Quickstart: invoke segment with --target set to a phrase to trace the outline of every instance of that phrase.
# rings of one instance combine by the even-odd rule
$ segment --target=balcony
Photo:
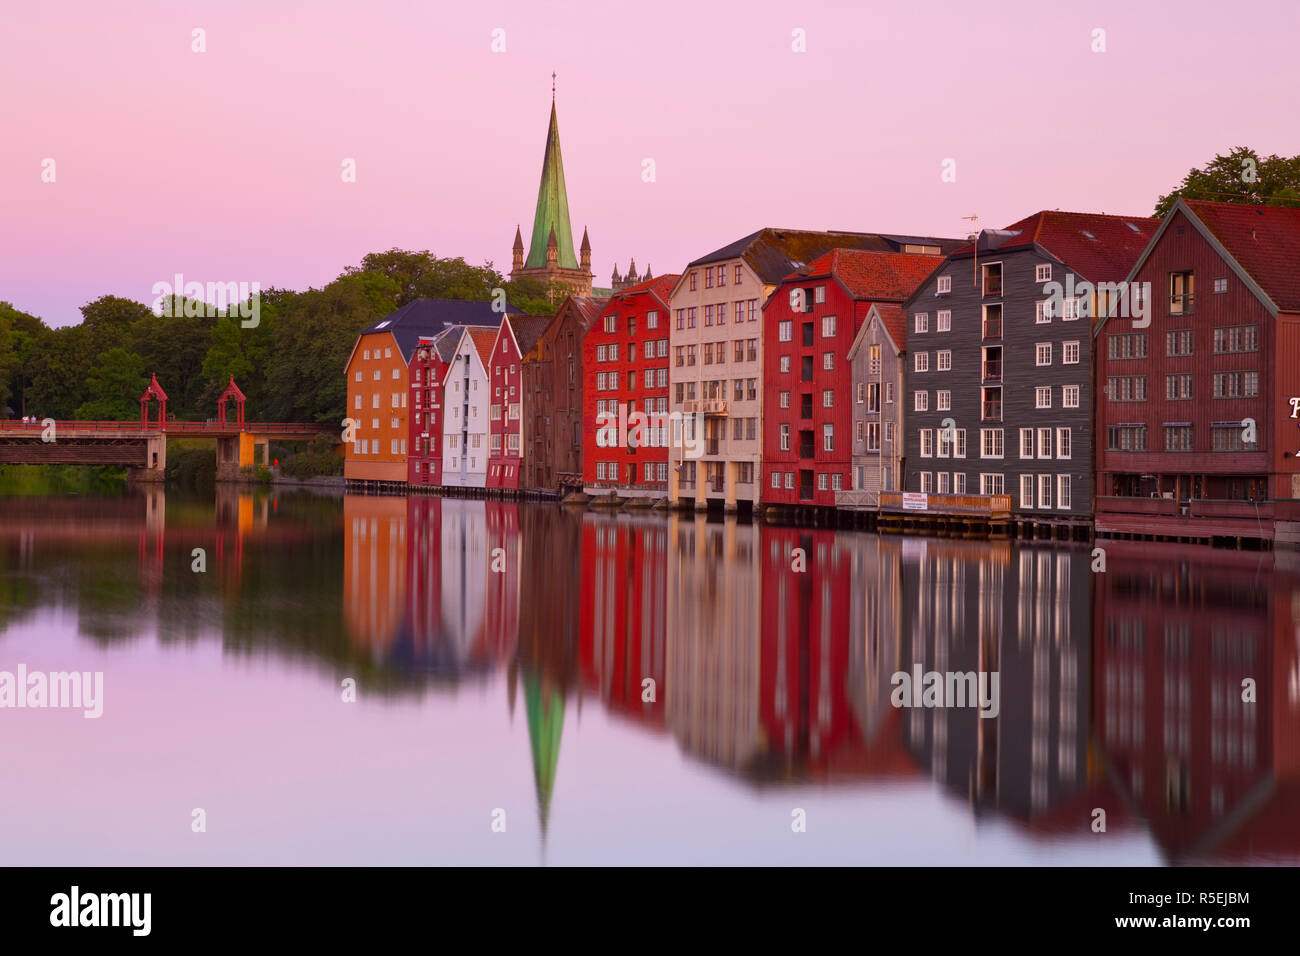
[[[811,459],[815,458],[815,444],[811,438],[806,440],[801,440],[799,447],[799,457],[802,459]]]
[[[1002,339],[1002,321],[1000,316],[993,318],[986,318],[983,323],[983,338],[990,339]]]
[[[983,363],[983,379],[986,381],[993,380],[1000,381],[1002,376],[1002,362],[999,358],[995,360],[988,360]]]
[[[999,401],[987,401],[982,403],[982,421],[1002,422],[1002,403]]]
[[[724,416],[728,415],[728,400],[713,398],[704,400],[702,410],[705,415]]]
[[[902,492],[881,491],[879,495],[880,510],[888,512],[931,513],[954,515],[967,515],[986,516],[990,518],[1007,518],[1011,511],[1011,495],[947,495],[927,494],[924,508],[904,507]]]
[[[1194,294],[1172,294],[1169,299],[1168,312],[1169,315],[1189,315],[1193,314],[1194,299]]]
[[[699,409],[699,404],[698,400],[687,400],[682,403],[682,414],[696,414]]]

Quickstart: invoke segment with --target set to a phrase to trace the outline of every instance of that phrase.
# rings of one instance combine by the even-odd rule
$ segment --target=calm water
[[[0,820],[0,844],[6,864],[868,863],[891,864],[1140,864],[1300,861],[1300,562],[1293,556],[1144,544],[1106,543],[1106,573],[1092,573],[1089,550],[770,527],[684,516],[605,516],[544,505],[225,491],[206,498],[155,491],[108,499],[0,499],[0,672],[103,672],[103,717],[87,720],[80,709],[0,709],[0,753],[6,808]],[[891,675],[921,671],[998,673],[997,716],[984,718],[972,707],[893,707]],[[1106,810],[1106,832],[1092,831],[1095,808]],[[1244,679],[1254,680],[1256,702],[1242,702]],[[192,831],[194,809],[205,811],[206,832]],[[191,569],[201,547],[207,570]],[[791,829],[801,809],[807,832]]]

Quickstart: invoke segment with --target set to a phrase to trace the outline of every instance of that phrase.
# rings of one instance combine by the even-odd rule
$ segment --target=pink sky
[[[667,272],[762,225],[946,235],[964,235],[969,214],[996,228],[1043,207],[1141,215],[1191,167],[1239,144],[1285,155],[1300,153],[1295,94],[1300,88],[1300,13],[1294,0],[1262,0],[1236,11],[1202,2],[1011,2],[641,4],[283,0],[141,0],[131,3],[7,3],[0,58],[0,297],[57,325],[79,320],[78,305],[109,292],[148,302],[152,284],[181,271],[191,281],[247,281],[296,288],[324,284],[367,252],[399,246],[508,267],[515,225],[529,232],[546,129],[552,69],[559,73],[559,117],[575,241],[589,227],[598,284],[607,284],[614,262]],[[357,159],[357,183],[340,181],[345,156]],[[191,29],[206,30],[206,53],[191,53]],[[1092,30],[1105,28],[1107,52],[1091,53]],[[806,30],[807,53],[791,52],[793,29]],[[506,30],[506,53],[491,53],[492,30]],[[957,182],[939,180],[945,157],[957,162]],[[57,182],[41,183],[41,162],[55,159]],[[655,159],[657,180],[642,182],[644,158]]]

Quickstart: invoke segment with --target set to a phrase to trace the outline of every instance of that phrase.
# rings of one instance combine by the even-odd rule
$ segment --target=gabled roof
[[[1273,303],[1278,310],[1290,312],[1300,311],[1300,209],[1202,201],[1180,201],[1192,217],[1200,222]],[[1177,203],[1167,219],[1179,208]]]
[[[835,247],[888,252],[900,252],[905,244],[929,245],[939,247],[941,255],[945,255],[962,245],[963,240],[932,237],[915,237],[853,232],[795,230],[766,227],[690,262],[689,267],[737,258],[743,258],[765,284],[775,284],[796,269],[818,258]]]
[[[634,295],[649,293],[657,298],[667,310],[670,295],[680,276],[679,274],[667,274],[618,291],[607,302],[602,314]]]
[[[968,242],[952,254],[954,258],[967,258],[978,253],[981,259],[997,253],[1031,248],[1037,245],[1086,280],[1095,283],[1124,281],[1161,223],[1152,218],[1042,210],[1002,230],[983,230],[975,242]]]
[[[585,333],[602,313],[609,302],[610,296],[570,296],[565,304],[577,310],[579,322],[582,326]]]
[[[507,323],[514,337],[520,356],[527,355],[553,319],[549,316],[538,316],[518,315],[509,317],[503,325],[503,331]]]
[[[867,332],[875,320],[879,319],[887,334],[892,341],[896,352],[901,353],[907,349],[906,326],[906,311],[902,305],[876,302],[871,307],[847,353],[848,360],[852,362],[860,349]]]
[[[499,327],[504,313],[494,311],[492,302],[420,298],[404,305],[362,331],[361,335],[387,332],[391,334],[401,353],[403,359],[407,365],[421,337],[434,336],[450,325],[477,325]],[[516,311],[507,306],[508,313]]]
[[[473,327],[466,330],[478,354],[480,361],[485,369],[489,368],[492,351],[496,341],[498,330],[489,328]]]
[[[823,277],[834,277],[857,300],[906,300],[938,269],[944,265],[945,259],[939,256],[885,252],[866,252],[858,250],[836,248],[785,278],[797,281]]]
[[[444,363],[450,363],[456,354],[463,328],[459,326],[451,326],[435,337],[433,345],[439,359]]]

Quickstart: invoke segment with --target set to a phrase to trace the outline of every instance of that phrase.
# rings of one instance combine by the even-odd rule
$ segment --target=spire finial
[[[557,74],[553,71],[552,76],[553,83],[552,86],[553,100],[553,104],[555,103],[556,89],[556,78]]]

